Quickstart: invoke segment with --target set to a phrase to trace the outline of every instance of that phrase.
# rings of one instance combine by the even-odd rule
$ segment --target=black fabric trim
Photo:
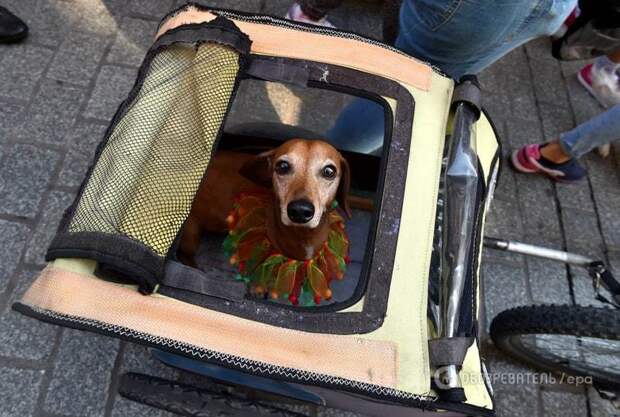
[[[250,53],[251,42],[250,38],[244,33],[230,20],[222,16],[218,16],[213,20],[208,22],[187,24],[179,26],[168,31],[161,35],[159,39],[154,43],[151,49],[157,50],[175,43],[193,43],[212,42],[228,46],[236,50],[239,54],[244,55]]]
[[[168,260],[165,267],[165,273],[160,280],[160,284],[164,286],[192,292],[198,294],[222,299],[232,301],[241,301],[246,291],[246,284],[242,281],[237,281],[226,278],[227,279],[216,278],[195,268],[190,267],[179,262]]]
[[[282,327],[312,332],[339,334],[369,333],[382,325],[387,308],[405,186],[403,179],[406,175],[409,158],[414,101],[410,93],[398,83],[381,77],[338,66],[285,58],[251,56],[252,61],[263,60],[278,65],[287,63],[308,69],[308,86],[339,91],[367,98],[387,106],[381,95],[396,99],[397,107],[393,117],[391,111],[386,106],[387,127],[392,126],[392,134],[386,135],[380,177],[385,179],[376,192],[380,199],[376,202],[371,228],[376,232],[369,235],[366,252],[373,256],[367,256],[362,267],[360,282],[351,299],[346,302],[308,308],[276,304],[266,301],[247,298],[237,303],[224,303],[216,298],[202,296],[196,293],[168,287],[160,287],[159,293],[190,303],[221,312]],[[361,312],[335,313],[358,302],[364,295],[364,304]],[[389,189],[390,193],[384,193],[383,189]]]
[[[95,260],[104,264],[109,268],[119,272],[142,287],[141,290],[150,293],[158,282],[156,278],[162,275],[164,270],[164,259],[142,243],[119,234],[114,235],[98,232],[78,232],[74,233],[60,233],[56,235],[45,257],[46,261],[51,261],[58,258],[85,258]]]
[[[93,160],[73,202],[64,213],[57,230],[57,235],[53,240],[46,254],[47,261],[62,257],[69,258],[88,258],[104,263],[111,269],[117,270],[138,284],[142,292],[147,293],[152,291],[164,272],[164,257],[157,254],[144,244],[120,234],[114,235],[96,232],[70,233],[68,228],[96,165],[112,133],[119,122],[126,114],[140,91],[154,59],[160,51],[174,43],[183,42],[191,43],[214,42],[229,46],[240,52],[239,61],[239,71],[236,81],[237,86],[245,61],[245,57],[251,46],[251,41],[231,20],[219,16],[211,22],[181,26],[163,34],[148,51],[141,65],[135,82],[127,97],[119,106],[102,140],[97,147]],[[235,86],[229,105],[229,110],[234,96]],[[124,248],[126,252],[119,252],[120,247]],[[224,124],[222,123],[220,134]]]

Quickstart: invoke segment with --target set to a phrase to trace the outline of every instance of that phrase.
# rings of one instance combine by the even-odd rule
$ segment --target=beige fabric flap
[[[249,36],[252,42],[251,50],[253,53],[309,60],[343,66],[357,69],[389,78],[414,86],[419,89],[426,91],[430,88],[432,71],[429,66],[408,56],[390,51],[380,46],[362,42],[352,39],[296,30],[289,28],[233,20],[240,29]],[[202,11],[195,8],[189,8],[164,22],[157,34],[157,38],[172,28],[187,24],[206,22],[214,19],[215,15],[207,11]]]
[[[273,365],[318,373],[391,388],[396,388],[397,353],[393,344],[385,341],[365,340],[359,337],[310,333],[271,326],[213,311],[158,295],[144,296],[134,290],[74,272],[48,266],[41,274],[24,296],[21,302],[29,306],[115,325],[193,345],[207,349]]]

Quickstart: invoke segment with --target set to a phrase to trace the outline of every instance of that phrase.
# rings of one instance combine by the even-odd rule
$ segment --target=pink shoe
[[[311,24],[331,28],[336,28],[328,19],[324,17],[319,20],[314,20],[305,14],[298,3],[293,3],[290,7],[285,17],[287,19],[299,22]]]
[[[608,108],[620,103],[620,78],[618,75],[618,66],[611,64],[605,64],[600,58],[595,63],[586,65],[577,75],[578,80],[582,85],[603,107]]]
[[[518,171],[524,173],[536,173],[543,174],[554,180],[564,182],[572,182],[582,179],[586,174],[585,170],[579,164],[576,160],[571,159],[566,162],[558,164],[546,159],[541,155],[540,150],[542,145],[538,144],[527,145],[516,151],[511,156],[511,165]]]

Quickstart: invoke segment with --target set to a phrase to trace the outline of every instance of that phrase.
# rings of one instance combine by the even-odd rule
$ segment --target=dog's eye
[[[290,172],[291,168],[290,164],[286,161],[282,160],[283,161],[278,161],[275,166],[275,170],[278,175],[284,175]]]
[[[322,175],[324,178],[331,179],[335,178],[336,174],[336,168],[332,165],[328,165],[324,167],[322,171]]]

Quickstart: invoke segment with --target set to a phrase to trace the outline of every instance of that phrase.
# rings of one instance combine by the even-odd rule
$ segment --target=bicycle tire
[[[491,323],[490,334],[494,343],[500,350],[517,359],[543,370],[583,377],[591,377],[594,385],[609,389],[620,389],[620,349],[620,328],[620,310],[590,306],[556,305],[538,305],[519,307],[504,311],[495,317]],[[588,352],[587,358],[602,357],[596,349],[608,349],[612,352],[616,352],[615,357],[610,355],[612,362],[606,366],[601,363],[592,363],[582,355]],[[573,344],[562,344],[560,349],[551,349],[553,337],[569,342],[574,339]],[[578,359],[565,358],[570,353],[577,353]],[[571,346],[576,346],[575,352],[571,352]],[[534,338],[534,347],[530,342]],[[595,339],[603,341],[594,343]],[[539,337],[537,343],[535,337]]]

